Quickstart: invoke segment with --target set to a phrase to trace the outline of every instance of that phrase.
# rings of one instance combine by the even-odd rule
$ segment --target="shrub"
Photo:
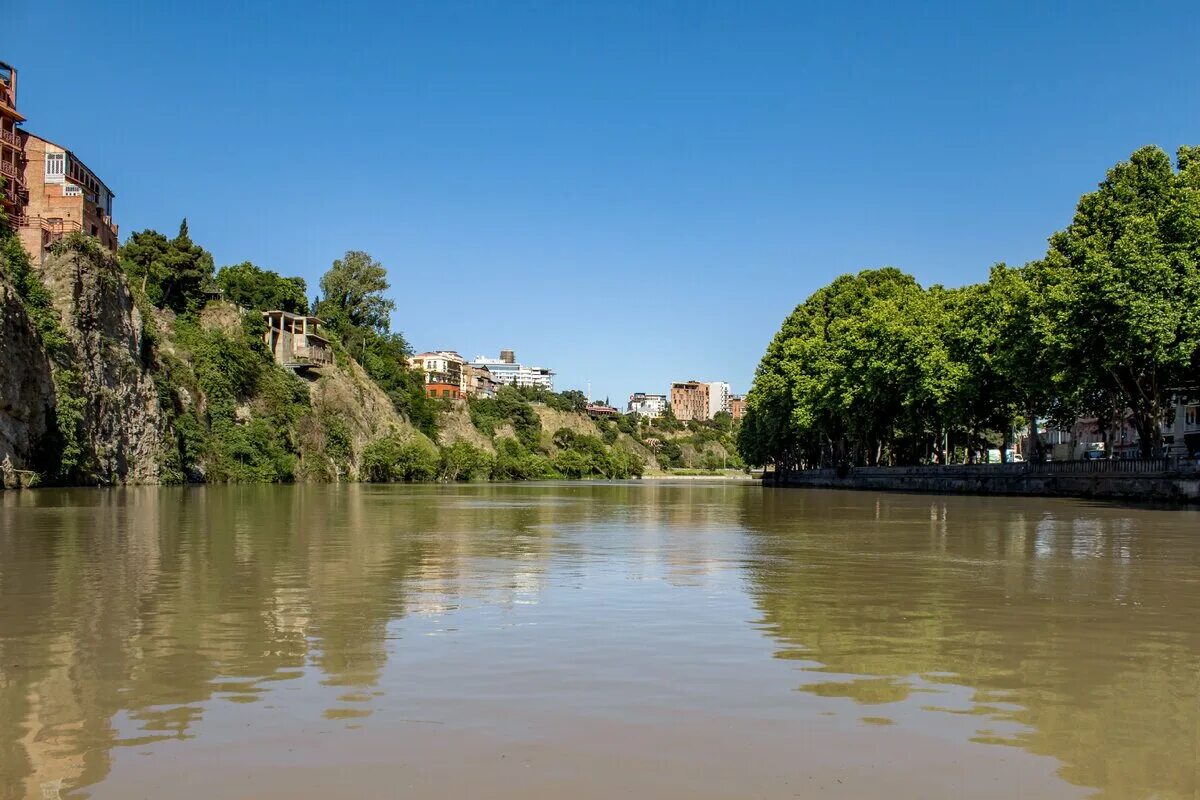
[[[487,478],[493,469],[494,459],[489,453],[465,441],[457,441],[444,448],[441,453],[438,473],[441,480],[454,481],[468,481],[478,478]]]
[[[420,439],[405,440],[395,433],[369,444],[364,449],[362,459],[362,478],[372,482],[411,481],[428,481],[436,477],[439,464],[438,453],[432,444]]]

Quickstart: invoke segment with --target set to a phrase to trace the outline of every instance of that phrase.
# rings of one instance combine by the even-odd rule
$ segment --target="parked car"
[[[1092,449],[1084,452],[1083,456],[1084,460],[1099,460],[1107,458],[1107,452],[1101,449]]]

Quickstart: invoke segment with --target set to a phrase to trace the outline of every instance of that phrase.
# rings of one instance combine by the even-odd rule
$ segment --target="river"
[[[954,497],[764,488],[747,484],[644,482],[499,485],[293,486],[42,490],[0,493],[0,798],[488,798],[506,800],[645,798],[1195,798],[1200,787],[1200,513],[1054,499]]]

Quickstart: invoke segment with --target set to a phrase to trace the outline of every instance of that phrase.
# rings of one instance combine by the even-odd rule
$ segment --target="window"
[[[1196,426],[1200,417],[1200,406],[1187,406],[1185,414],[1185,422],[1188,427]]]
[[[65,175],[66,160],[65,153],[52,153],[48,152],[45,156],[45,177],[47,181],[61,182]]]

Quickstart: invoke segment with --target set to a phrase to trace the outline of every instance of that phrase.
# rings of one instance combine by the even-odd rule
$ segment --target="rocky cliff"
[[[39,465],[35,461],[40,445],[48,433],[54,406],[54,389],[50,365],[34,323],[11,280],[0,271],[0,366],[0,441],[0,485],[8,487],[18,486],[29,478]]]
[[[152,373],[154,366],[143,319],[117,260],[93,240],[74,236],[46,258],[40,270],[41,281],[50,294],[54,308],[68,340],[68,352],[61,369],[70,369],[73,384],[82,401],[78,423],[80,454],[77,479],[88,484],[151,483],[158,482],[166,432]]]

